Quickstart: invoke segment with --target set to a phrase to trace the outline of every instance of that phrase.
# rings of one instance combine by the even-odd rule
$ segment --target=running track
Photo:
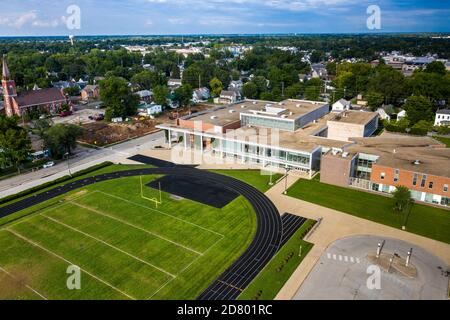
[[[126,177],[156,174],[164,174],[190,176],[200,178],[207,184],[219,184],[238,193],[247,199],[254,209],[257,217],[257,227],[255,236],[252,242],[242,255],[197,298],[203,300],[235,300],[239,295],[270,260],[278,250],[282,240],[283,230],[281,218],[278,211],[272,202],[262,193],[253,187],[239,180],[229,177],[206,171],[199,170],[191,167],[176,166],[124,171],[103,174],[72,182],[24,199],[10,205],[0,208],[0,218],[28,208],[80,188],[100,182]]]

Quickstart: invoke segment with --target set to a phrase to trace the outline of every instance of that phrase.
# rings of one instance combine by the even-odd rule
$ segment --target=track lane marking
[[[39,296],[45,300],[48,300],[48,298],[33,288],[27,284],[23,284],[23,286],[24,286],[31,291]],[[10,277],[15,280],[19,280],[18,279],[16,276],[9,272],[5,269],[0,266],[0,271],[2,271]]]

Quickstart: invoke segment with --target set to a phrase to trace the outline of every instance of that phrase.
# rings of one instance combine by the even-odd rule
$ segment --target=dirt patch
[[[152,132],[156,130],[155,126],[161,123],[160,121],[152,120],[145,120],[143,121],[135,122],[131,123],[111,124],[103,122],[98,122],[86,124],[83,125],[84,132],[83,136],[80,140],[81,142],[97,146],[103,146],[142,136]]]
[[[81,190],[64,198],[64,200],[69,201],[71,201],[84,195],[88,193],[88,190]]]

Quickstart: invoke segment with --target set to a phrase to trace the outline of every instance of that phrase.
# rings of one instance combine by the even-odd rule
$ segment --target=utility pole
[[[201,86],[201,74],[199,74],[199,85],[198,87],[200,90]]]
[[[283,80],[282,85],[282,97],[284,97],[284,93],[285,85]]]

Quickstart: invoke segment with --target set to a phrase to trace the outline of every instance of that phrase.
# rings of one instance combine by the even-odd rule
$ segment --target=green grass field
[[[311,227],[315,224],[315,220],[308,220],[303,224],[272,259],[252,282],[242,293],[238,299],[241,300],[273,300],[303,260],[304,258],[312,248],[313,244],[305,241],[301,239],[302,235]]]
[[[288,190],[288,195],[306,201],[376,222],[397,228],[401,228],[405,222],[406,218],[405,214],[396,214],[393,210],[393,200],[388,197],[347,188],[340,187],[321,183],[316,180],[312,181],[301,179]],[[414,203],[406,223],[407,231],[440,241],[450,243],[450,211],[448,210]]]
[[[156,209],[154,203],[141,197],[139,177],[130,177],[100,183],[86,187],[26,210],[18,214],[15,221],[8,218],[0,219],[0,299],[194,299],[247,248],[253,237],[256,227],[256,217],[249,203],[241,196],[222,209],[218,209],[184,199],[180,200],[163,193],[163,203]],[[68,290],[66,284],[68,276],[67,267],[71,265],[79,266],[81,270],[81,290]],[[145,188],[145,197],[152,198],[159,196],[156,190]],[[143,178],[145,185],[158,176],[147,176]]]
[[[445,144],[447,148],[450,148],[450,138],[448,137],[444,137],[434,136],[433,138]]]
[[[210,170],[210,171],[235,178],[245,182],[251,185],[256,188],[262,192],[268,191],[272,187],[269,185],[270,181],[270,176],[268,173],[262,174],[260,170]],[[284,175],[278,174],[272,174],[272,182],[274,183]]]

